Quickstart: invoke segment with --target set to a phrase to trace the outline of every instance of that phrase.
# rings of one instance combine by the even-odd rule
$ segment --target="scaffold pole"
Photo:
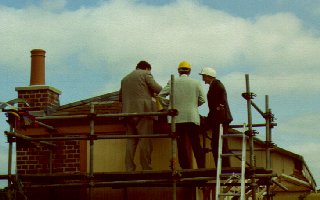
[[[251,178],[252,199],[255,200],[256,200],[256,189],[255,170],[255,163],[254,144],[254,140],[252,126],[252,114],[251,107],[252,103],[251,102],[252,94],[250,91],[249,74],[247,74],[245,75],[246,85],[246,92],[247,96],[246,101],[247,99],[247,106],[248,124],[249,139],[250,153],[250,165],[252,177]]]

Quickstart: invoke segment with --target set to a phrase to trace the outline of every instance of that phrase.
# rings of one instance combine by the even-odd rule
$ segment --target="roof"
[[[118,113],[121,111],[120,108],[119,96],[119,92],[117,91],[115,92],[109,93],[97,96],[83,100],[78,101],[64,105],[60,106],[56,111],[50,114],[51,115],[71,115],[86,114],[90,113],[90,104],[94,104],[95,113],[97,114]]]

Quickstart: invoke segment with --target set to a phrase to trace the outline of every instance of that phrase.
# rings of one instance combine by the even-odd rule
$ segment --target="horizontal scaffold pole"
[[[5,131],[5,133],[7,136],[14,137],[25,140],[31,142],[35,141],[35,139],[31,137],[19,134],[18,133]],[[37,141],[38,143],[46,145],[53,147],[57,146],[54,144],[48,143],[50,142],[41,141]]]
[[[260,124],[252,124],[252,127],[264,127],[268,125],[266,123],[262,123]],[[243,125],[231,125],[228,127],[233,128],[243,128]],[[277,123],[272,123],[269,125],[276,126],[277,126]],[[249,125],[245,126],[248,127],[248,126]]]
[[[60,119],[72,119],[85,118],[89,118],[93,116],[98,117],[124,117],[143,116],[166,116],[170,114],[170,112],[143,112],[141,113],[122,113],[104,114],[89,114],[75,115],[61,116],[63,115],[57,116],[50,116],[36,117],[37,120],[43,120]]]
[[[144,135],[97,135],[81,136],[63,137],[43,137],[33,138],[25,136],[18,134],[14,133],[16,134],[11,136],[16,136],[26,140],[29,141],[50,141],[77,140],[89,140],[108,139],[118,139],[137,138],[168,138],[172,136],[169,134],[162,134]]]
[[[153,180],[137,180],[115,181],[93,181],[74,183],[49,184],[33,185],[25,186],[25,188],[49,188],[70,187],[109,187],[120,186],[124,186],[128,187],[129,185],[136,186],[140,186],[138,185],[145,187],[146,183],[149,187],[155,186],[157,187],[162,186],[167,187],[171,186],[172,182],[172,179],[155,179]],[[204,177],[201,177],[197,178],[191,178],[184,180],[180,180],[176,183],[182,186],[191,185],[189,186],[205,185],[207,184],[206,180],[212,180],[213,178]],[[198,182],[192,182],[194,181],[200,181]]]

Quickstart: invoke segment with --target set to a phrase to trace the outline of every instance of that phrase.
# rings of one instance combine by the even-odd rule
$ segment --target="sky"
[[[230,107],[234,120],[231,124],[242,124],[247,122],[246,101],[240,96],[245,90],[245,74],[249,74],[250,90],[257,95],[253,100],[261,109],[265,110],[265,95],[269,96],[269,105],[275,116],[277,125],[272,131],[273,142],[280,147],[303,156],[318,185],[320,184],[320,137],[320,109],[319,105],[320,97],[320,0],[240,0],[234,1],[196,0],[78,0],[0,0],[0,75],[0,101],[4,102],[18,97],[14,87],[28,86],[30,81],[30,50],[39,48],[46,50],[46,84],[62,91],[60,98],[61,105],[119,90],[122,76],[132,71],[140,60],[147,60],[152,66],[152,73],[156,81],[164,86],[173,74],[177,75],[177,67],[180,61],[185,60],[191,63],[192,67],[191,77],[202,81],[198,74],[203,67],[212,67],[216,69],[218,78],[223,82],[227,90]],[[5,174],[7,170],[7,147],[6,139],[1,133],[0,142],[0,174]],[[0,113],[0,132],[8,130],[4,113]],[[253,123],[263,123],[264,119],[253,109]],[[265,128],[257,129],[260,139],[265,140]],[[202,115],[206,116],[208,110],[205,104],[200,109]],[[202,83],[206,92],[209,87]]]

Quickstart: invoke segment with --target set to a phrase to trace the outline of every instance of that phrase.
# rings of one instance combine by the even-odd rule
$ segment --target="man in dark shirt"
[[[199,74],[202,75],[202,78],[205,84],[209,84],[209,89],[207,95],[207,99],[209,111],[206,121],[206,125],[212,130],[212,140],[211,144],[213,156],[214,158],[215,164],[217,167],[218,155],[218,148],[219,140],[220,124],[224,125],[223,126],[223,130],[224,134],[228,132],[229,125],[233,119],[229,107],[227,97],[227,93],[224,86],[220,80],[216,79],[216,71],[212,68],[203,68]],[[230,162],[229,158],[224,157],[222,160],[222,167],[230,167]],[[227,141],[223,140],[223,150],[222,148],[223,153],[228,152],[228,146]]]

